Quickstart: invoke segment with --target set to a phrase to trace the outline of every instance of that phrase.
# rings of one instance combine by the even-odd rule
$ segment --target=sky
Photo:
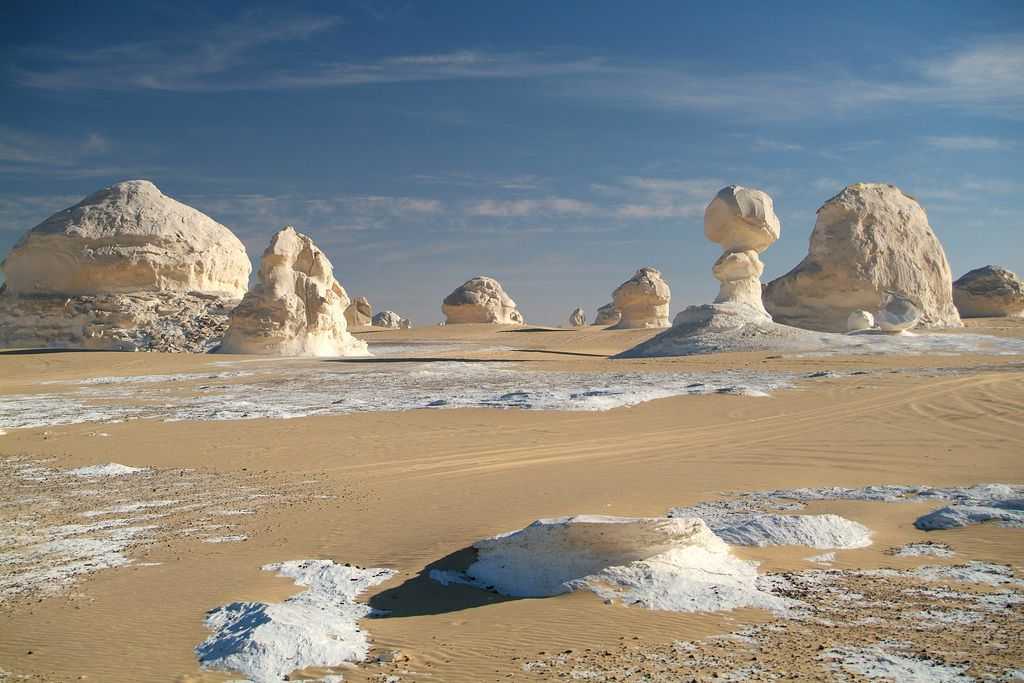
[[[234,230],[256,263],[274,232],[290,223],[325,250],[346,290],[423,325],[441,321],[440,299],[468,278],[482,273],[499,279],[531,323],[563,324],[578,305],[590,316],[640,266],[658,267],[672,288],[672,312],[713,299],[718,287],[709,270],[721,250],[702,236],[703,210],[721,186],[739,184],[768,191],[782,223],[782,238],[764,254],[766,280],[784,274],[804,257],[818,207],[850,182],[891,182],[920,200],[946,250],[955,276],[993,262],[1024,275],[1024,213],[1014,207],[1024,191],[1024,5],[1020,1],[804,3],[580,2],[202,2],[5,2],[0,7],[0,254],[45,217],[112,183],[141,177]]]

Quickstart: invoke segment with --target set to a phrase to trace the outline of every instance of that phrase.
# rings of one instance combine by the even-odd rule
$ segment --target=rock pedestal
[[[366,343],[348,333],[344,312],[350,302],[344,290],[334,277],[331,263],[309,238],[288,226],[275,235],[262,257],[257,283],[247,294],[231,315],[228,329],[221,347],[221,352],[289,356],[337,356],[368,355]]]

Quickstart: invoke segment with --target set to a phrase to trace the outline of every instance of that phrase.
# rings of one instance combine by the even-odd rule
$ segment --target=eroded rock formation
[[[478,276],[469,280],[457,288],[443,300],[442,311],[446,317],[446,324],[481,323],[508,324],[523,324],[524,320],[522,315],[518,310],[515,302],[506,292],[497,280],[486,276]]]
[[[578,307],[569,315],[569,327],[582,327],[586,325],[586,316],[584,310]]]
[[[308,237],[287,226],[276,234],[263,254],[256,284],[231,313],[229,326],[221,348],[221,352],[290,356],[336,356],[367,355],[367,344],[348,333],[344,312],[350,302],[344,290],[333,276],[333,268],[326,256]]]
[[[374,315],[372,319],[372,326],[390,329],[411,329],[411,324],[409,320],[390,310],[385,310]]]
[[[966,273],[953,284],[953,300],[962,317],[995,317],[1024,316],[1024,281],[1014,273],[1002,267],[990,265]]]
[[[615,289],[612,296],[614,308],[620,312],[620,321],[615,325],[616,329],[653,328],[669,327],[670,288],[656,268],[645,267],[638,270],[631,278]]]
[[[610,302],[598,308],[593,324],[596,325],[608,326],[617,324],[621,318],[621,313],[615,307],[614,302]]]
[[[372,324],[373,315],[372,306],[366,297],[362,296],[353,300],[347,307],[345,311],[345,317],[348,325],[352,327],[357,327],[368,326]]]

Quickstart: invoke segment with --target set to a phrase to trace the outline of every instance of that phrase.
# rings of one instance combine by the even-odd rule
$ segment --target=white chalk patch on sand
[[[214,544],[225,543],[242,542],[249,539],[246,535],[239,534],[237,535],[207,537],[202,539],[204,543],[209,543]]]
[[[977,501],[983,504],[963,504],[946,506],[918,518],[915,522],[915,527],[926,531],[952,529],[990,522],[997,522],[1001,526],[1019,528],[1024,528],[1024,497],[1018,499]]]
[[[203,668],[234,671],[242,674],[255,683],[280,682],[293,671],[313,666],[330,667],[365,660],[370,648],[368,637],[358,626],[358,621],[370,615],[373,609],[355,599],[369,588],[391,578],[395,571],[378,568],[364,569],[336,564],[328,560],[304,560],[267,565],[262,568],[290,578],[307,589],[281,603],[238,602],[214,609],[207,614],[205,625],[214,632],[194,650]]]
[[[940,557],[947,558],[955,556],[955,552],[947,544],[936,542],[920,542],[906,544],[897,548],[890,549],[887,553],[898,557],[917,557],[921,556]]]
[[[728,543],[735,545],[763,547],[771,545],[797,545],[820,549],[845,549],[865,547],[871,545],[871,531],[863,525],[834,514],[810,515],[786,515],[766,514],[748,520],[738,525],[714,530],[717,535]]]
[[[116,463],[109,463],[101,465],[95,465],[68,470],[68,474],[81,477],[107,477],[128,475],[146,471],[147,468],[142,468],[132,467]]]
[[[515,597],[545,597],[578,590],[590,590],[608,601],[662,610],[694,612],[712,612],[751,606],[785,613],[795,602],[760,589],[756,564],[736,558],[726,544],[699,519],[631,518],[585,515],[539,520],[523,529],[476,542],[477,560],[460,576],[458,572],[432,571],[431,578],[443,584],[464,583]]]
[[[912,656],[899,652],[899,644],[887,641],[867,647],[838,647],[830,649],[822,657],[831,662],[833,671],[841,671],[859,675],[872,680],[877,679],[910,683],[967,683],[976,680],[964,674],[966,667],[950,666],[932,659]]]
[[[811,562],[819,564],[832,564],[836,558],[836,554],[833,552],[829,552],[805,558],[805,560]]]
[[[84,517],[93,517],[134,512],[151,508],[159,508],[172,506],[180,501],[174,499],[169,500],[154,500],[137,502],[120,504],[107,509],[82,512],[80,515]]]

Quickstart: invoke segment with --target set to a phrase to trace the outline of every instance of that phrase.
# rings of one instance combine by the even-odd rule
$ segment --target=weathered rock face
[[[621,319],[621,313],[615,307],[614,303],[610,302],[598,308],[593,325],[605,325],[616,325]]]
[[[378,327],[392,329],[411,329],[411,322],[393,311],[387,310],[379,313],[373,316],[372,323],[373,327]]]
[[[338,356],[367,355],[367,344],[348,333],[344,312],[350,302],[344,290],[334,277],[331,263],[309,238],[288,226],[275,235],[262,257],[257,283],[231,313],[229,326],[221,348],[221,352],[293,356]]]
[[[129,351],[147,351],[204,353],[218,346],[227,328],[228,314],[239,302],[205,294],[176,292],[143,292],[139,293],[65,297],[50,295],[23,296],[0,294],[0,348],[60,348]]]
[[[577,308],[569,315],[569,323],[570,327],[582,327],[586,325],[586,316],[584,310],[581,308]]]
[[[3,264],[9,294],[101,295],[145,291],[199,292],[237,300],[245,293],[251,268],[244,246],[230,230],[198,211],[164,195],[150,181],[134,180],[116,184],[91,195],[78,204],[55,214],[28,232],[14,247]]]
[[[469,280],[456,289],[443,300],[442,311],[445,315],[447,324],[480,323],[511,324],[523,324],[524,320],[515,303],[497,280],[486,276],[478,276]]]
[[[358,327],[371,325],[373,317],[372,306],[366,297],[358,297],[349,304],[345,311],[345,317],[348,325],[352,327]]]
[[[1014,273],[1002,267],[990,265],[969,272],[953,283],[953,300],[962,317],[995,317],[1024,316],[1024,281]]]
[[[669,327],[670,289],[658,270],[651,267],[644,267],[637,271],[632,277],[617,288],[612,294],[614,308],[620,312],[621,317],[615,329],[652,328]]]
[[[764,292],[764,305],[777,321],[809,329],[844,332],[849,314],[855,310],[878,310],[883,304],[886,292],[898,292],[920,303],[920,324],[927,327],[956,327],[962,324],[952,299],[952,281],[949,265],[942,246],[929,225],[925,212],[916,201],[892,185],[862,183],[849,186],[819,208],[817,221],[811,236],[809,255],[789,273],[769,283]]]
[[[848,317],[847,322],[847,330],[852,332],[872,329],[875,325],[875,318],[873,314],[867,311],[861,310],[853,311]]]
[[[741,303],[749,305],[767,315],[762,302],[762,286],[759,279],[765,267],[758,256],[780,237],[781,225],[775,214],[771,197],[762,191],[733,185],[722,189],[706,208],[704,224],[705,236],[723,247],[724,253],[713,266],[712,273],[720,283],[720,292],[714,303]]]
[[[920,310],[913,300],[893,293],[888,293],[882,307],[874,316],[880,331],[895,333],[903,332],[912,329],[919,323],[921,315]]]

